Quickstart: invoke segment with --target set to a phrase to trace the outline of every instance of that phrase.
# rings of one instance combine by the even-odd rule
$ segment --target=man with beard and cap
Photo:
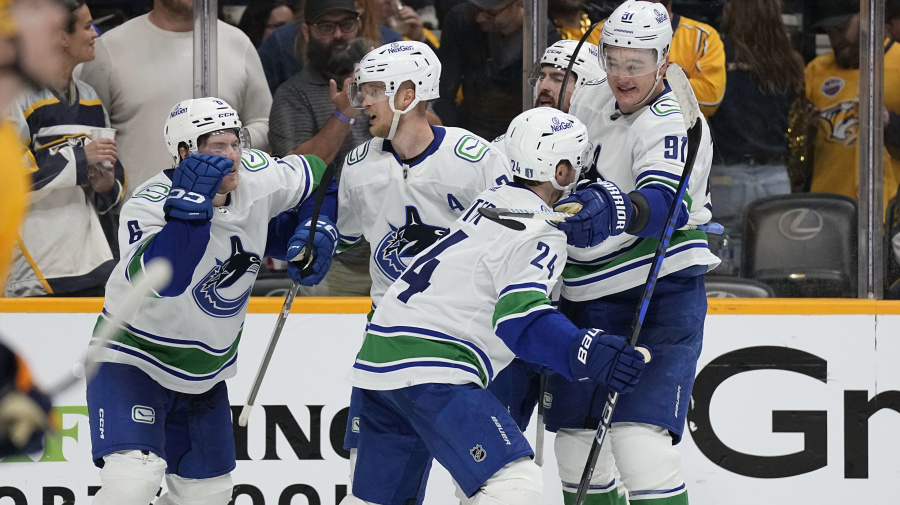
[[[305,4],[305,23],[300,24],[300,33],[306,45],[306,65],[301,71],[278,88],[270,116],[269,138],[274,156],[280,157],[290,154],[314,154],[328,163],[336,162],[336,180],[340,180],[340,170],[344,156],[353,148],[371,139],[366,122],[356,118],[361,110],[351,107],[346,88],[353,79],[354,64],[367,52],[370,42],[359,38],[360,19],[353,0],[311,0]],[[368,269],[368,243],[361,243],[352,249],[336,257],[331,269],[323,282],[314,288],[302,287],[301,294],[323,296],[368,296],[371,285]]]
[[[819,0],[812,29],[826,32],[832,47],[831,51],[812,60],[805,69],[806,96],[809,101],[810,132],[807,137],[812,169],[811,191],[842,194],[857,199],[859,175],[858,155],[860,62],[859,57],[860,4],[852,0]],[[892,39],[886,39],[884,58],[884,144],[883,203],[885,208],[896,193],[900,175],[900,156],[894,157],[890,153],[900,153],[900,107],[900,48]]]
[[[154,0],[152,12],[137,17],[105,33],[95,44],[96,59],[85,64],[80,78],[94,88],[108,111],[111,127],[118,130],[116,141],[120,160],[125,169],[127,185],[125,198],[169,163],[160,133],[167,117],[164,113],[172,104],[193,97],[193,0]],[[272,100],[256,50],[244,32],[220,20],[217,25],[218,83],[218,96],[237,110],[249,135],[249,147],[268,151],[268,116]]]
[[[434,103],[434,110],[445,125],[462,127],[481,137],[490,139],[505,133],[509,124],[522,109],[522,66],[523,0],[468,0],[453,7],[442,22],[441,45],[438,52],[442,65],[440,96]],[[561,39],[548,20],[547,43],[551,44]],[[461,88],[463,100],[457,104],[456,97]]]

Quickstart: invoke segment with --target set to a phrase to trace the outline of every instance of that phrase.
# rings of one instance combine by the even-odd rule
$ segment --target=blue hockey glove
[[[289,276],[293,281],[305,286],[313,286],[321,282],[328,270],[339,243],[339,235],[336,227],[327,216],[319,216],[316,227],[316,232],[313,238],[313,260],[309,267],[297,261],[309,237],[311,218],[298,227],[289,242],[286,256],[289,260],[287,271]]]
[[[213,212],[213,199],[216,195],[223,179],[233,168],[233,160],[217,155],[196,154],[185,158],[174,171],[171,190],[164,205],[164,209],[167,219],[175,218],[187,221],[196,220],[208,220],[212,218]]]
[[[619,235],[627,229],[632,218],[633,210],[631,199],[614,184],[608,181],[600,183],[594,183],[574,193],[569,197],[558,202],[557,206],[569,203],[576,203],[582,206],[581,210],[564,221],[558,223],[558,228],[566,234],[568,244],[577,247],[591,247],[597,245],[610,236]]]
[[[620,393],[625,393],[633,391],[645,365],[644,356],[633,347],[629,346],[625,338],[620,336],[607,334],[599,329],[583,329],[578,332],[578,336],[570,345],[569,361],[570,371],[573,377],[578,380],[594,380],[606,386],[611,390]]]

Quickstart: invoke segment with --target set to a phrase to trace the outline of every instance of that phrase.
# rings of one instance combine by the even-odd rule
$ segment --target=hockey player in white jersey
[[[137,189],[122,209],[119,239],[122,258],[108,281],[104,309],[96,327],[107,324],[110,312],[124,319],[123,330],[95,354],[102,363],[87,389],[93,460],[100,469],[102,488],[93,500],[94,505],[146,505],[152,501],[165,474],[168,491],[155,504],[225,505],[231,499],[235,454],[231,416],[225,381],[236,373],[237,351],[252,286],[264,255],[284,258],[287,242],[308,236],[309,222],[297,227],[297,218],[281,213],[298,206],[314,194],[326,167],[316,156],[290,156],[277,160],[258,150],[242,149],[240,120],[233,108],[215,97],[180,101],[170,112],[163,133],[176,168],[162,172]],[[118,313],[119,305],[133,288],[131,281],[154,258],[166,258],[174,267],[170,285],[144,301],[135,315]],[[331,221],[320,216],[314,238],[317,257],[322,259],[310,282],[322,280],[339,238]]]
[[[575,58],[570,79],[567,84],[563,112],[567,112],[573,90],[586,84],[603,78],[605,74],[599,66],[597,47],[589,42],[584,42],[576,58],[575,51],[578,41],[570,40],[563,40],[555,43],[546,49],[534,71],[534,75],[529,82],[534,86],[537,97],[534,107],[545,107],[556,108],[565,72],[571,60]],[[525,432],[539,398],[541,377],[534,366],[516,357],[491,384],[489,389],[507,408],[521,430]],[[492,142],[493,149],[506,153],[506,139],[504,134]]]
[[[631,391],[644,365],[643,356],[621,338],[596,329],[578,329],[551,307],[548,297],[565,262],[565,235],[544,221],[530,221],[518,232],[481,217],[479,207],[511,207],[519,209],[547,210],[573,184],[589,151],[584,126],[571,116],[549,109],[535,109],[521,114],[510,124],[508,145],[515,181],[484,191],[441,240],[419,254],[385,294],[373,316],[348,380],[362,390],[358,458],[352,492],[341,505],[406,505],[408,496],[418,488],[421,472],[432,456],[447,468],[468,502],[477,505],[535,505],[543,503],[541,471],[530,459],[533,452],[502,404],[485,388],[515,356],[549,367],[571,380],[595,380],[618,391]]]
[[[510,181],[508,159],[490,147],[490,143],[463,129],[429,125],[425,116],[427,101],[438,98],[440,62],[429,46],[416,42],[402,42],[382,46],[366,55],[359,64],[350,90],[352,105],[365,109],[373,139],[351,151],[345,160],[339,186],[338,209],[338,225],[343,245],[347,247],[364,237],[372,246],[370,269],[372,281],[371,295],[373,307],[377,307],[384,293],[406,268],[414,256],[445,236],[451,223],[463,213],[484,189]],[[353,390],[344,448],[350,450],[351,473],[354,464],[357,441],[359,391]],[[424,481],[418,500],[424,497]]]
[[[599,58],[608,80],[584,86],[572,98],[571,113],[585,123],[595,150],[596,181],[559,203],[579,203],[583,210],[558,225],[567,234],[569,261],[562,275],[560,310],[577,326],[602,328],[611,333],[628,334],[647,278],[650,263],[667,220],[669,209],[685,165],[688,139],[680,106],[665,78],[673,29],[665,7],[657,3],[629,0],[616,9],[603,26]],[[631,505],[687,505],[686,487],[680,473],[680,456],[674,445],[681,440],[702,339],[707,304],[702,276],[719,261],[709,250],[704,231],[674,231],[637,341],[654,355],[635,391],[619,398],[608,437],[584,503],[591,505],[625,503],[617,494],[614,467],[618,468]],[[552,376],[547,387],[553,401],[544,414],[547,428],[557,432],[555,447],[566,503],[572,503],[607,396],[605,388]],[[708,223],[711,215],[707,184],[712,155],[711,136],[702,116],[702,140],[675,227]]]

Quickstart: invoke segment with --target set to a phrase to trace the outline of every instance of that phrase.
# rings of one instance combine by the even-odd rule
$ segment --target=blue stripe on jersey
[[[629,496],[640,496],[653,495],[674,493],[685,489],[686,485],[683,484],[677,487],[667,490],[653,490],[631,491],[629,492]]]
[[[650,264],[654,255],[651,254],[643,258],[620,266],[620,267],[600,272],[598,275],[588,276],[583,278],[563,281],[566,286],[582,286],[592,284],[609,278]],[[708,248],[707,241],[698,242],[692,241],[672,247],[666,251],[665,257],[667,258],[686,250],[696,248]]]
[[[134,349],[110,342],[105,345],[106,347],[138,358],[154,366],[175,377],[189,381],[199,382],[213,379],[236,362],[238,352],[230,360],[218,370],[210,374],[199,376],[188,375],[176,369],[165,365],[153,359]],[[95,345],[93,342],[89,345]]]
[[[401,333],[415,336],[416,333],[439,339],[447,340],[462,344],[476,352],[486,369],[488,376],[488,381],[492,380],[494,376],[492,365],[490,360],[484,351],[473,343],[459,339],[438,331],[410,326],[394,326],[386,327],[370,323],[368,328],[369,332],[389,333]]]
[[[186,340],[176,339],[164,337],[152,334],[134,327],[128,323],[124,323],[125,329],[130,333],[155,341],[168,344],[173,344],[187,346],[194,346],[199,347],[213,354],[224,354],[231,350],[233,343],[221,350],[213,348],[205,343],[200,341]],[[112,316],[105,307],[102,310],[102,315],[109,321]],[[242,324],[240,332],[244,326]]]
[[[424,367],[433,367],[456,368],[473,374],[478,384],[482,382],[478,371],[457,362],[429,361],[415,361],[382,367],[377,367],[361,363],[358,361],[354,363],[353,367],[362,370],[377,373],[386,373],[409,368]]]
[[[510,285],[503,289],[500,293],[498,298],[503,296],[507,293],[516,290],[536,289],[541,291],[545,293],[547,292],[547,287],[545,284],[537,283],[524,283],[518,284]]]

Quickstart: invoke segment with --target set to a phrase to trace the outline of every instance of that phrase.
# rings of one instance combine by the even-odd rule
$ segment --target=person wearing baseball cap
[[[812,60],[805,69],[806,93],[809,104],[810,127],[815,129],[808,134],[808,150],[813,168],[810,191],[842,194],[857,199],[859,174],[858,158],[860,122],[859,102],[860,64],[860,14],[859,2],[855,0],[817,0],[811,29],[826,32],[833,50]],[[900,46],[888,38],[885,42],[884,67],[884,145],[883,204],[885,208],[896,193],[900,175],[900,103]],[[896,15],[898,2],[891,0],[885,11]]]
[[[900,0],[886,0],[885,5],[885,13],[884,17],[885,21],[885,36],[890,38],[895,41],[900,40]]]

